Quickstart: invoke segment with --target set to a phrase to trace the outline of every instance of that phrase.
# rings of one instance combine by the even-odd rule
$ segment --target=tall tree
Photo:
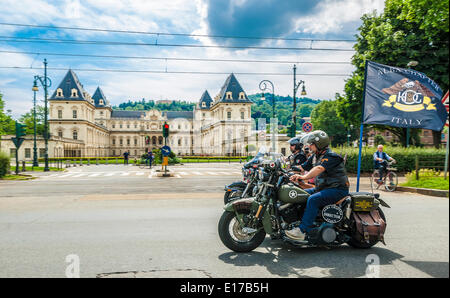
[[[2,98],[2,94],[0,92],[0,135],[5,135],[14,134],[15,132],[15,125],[14,121],[11,116],[5,113],[4,110],[4,102]]]
[[[352,59],[352,63],[356,68],[351,77],[346,83],[343,96],[338,94],[338,114],[346,124],[359,125],[361,118],[364,72],[365,61],[370,60],[384,64],[401,67],[406,67],[409,61],[415,60],[420,63],[413,68],[424,73],[438,83],[445,92],[449,87],[448,67],[449,63],[448,55],[449,29],[449,0],[386,0],[384,12],[379,15],[374,12],[362,16],[362,21],[354,48],[356,52]],[[386,126],[376,126],[380,129],[386,129],[397,135],[405,146],[406,144],[406,129]],[[435,132],[435,145],[440,146],[440,132]],[[417,130],[412,130],[413,135],[418,134]]]
[[[315,107],[311,114],[311,119],[314,129],[323,130],[330,136],[331,144],[333,146],[341,145],[347,143],[347,130],[342,120],[339,118],[337,114],[335,101],[323,101]]]
[[[34,134],[34,112],[32,108],[28,113],[24,114],[19,118],[19,122],[26,125],[26,133],[29,134]],[[39,135],[43,135],[44,129],[44,122],[45,118],[44,107],[42,106],[36,106],[36,126],[37,134]]]

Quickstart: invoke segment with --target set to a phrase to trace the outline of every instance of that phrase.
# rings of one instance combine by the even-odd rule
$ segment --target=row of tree
[[[362,25],[358,28],[357,43],[353,46],[356,52],[352,59],[352,63],[356,68],[351,77],[346,82],[343,94],[336,94],[336,100],[332,102],[324,102],[317,106],[312,115],[314,127],[331,132],[336,143],[344,143],[347,130],[350,126],[359,127],[361,119],[365,61],[369,60],[388,65],[406,68],[408,63],[413,60],[420,62],[414,69],[424,73],[438,83],[444,91],[449,89],[449,77],[448,73],[449,63],[449,0],[386,0],[384,11],[379,14],[373,12],[362,16]],[[400,140],[403,146],[406,146],[406,129],[388,126],[374,125],[373,128],[381,131],[388,130]],[[420,143],[419,129],[411,129],[412,145]],[[441,137],[441,132],[433,132],[433,140],[436,147],[440,147]]]
[[[130,100],[113,107],[113,109],[124,110],[144,110],[155,109],[163,111],[192,111],[195,105],[195,103],[183,101],[173,101],[170,103],[163,103],[143,99],[140,101],[132,101]],[[290,125],[292,120],[293,104],[293,98],[290,96],[285,96],[275,95],[275,110],[276,116],[280,125]],[[269,124],[272,117],[272,98],[268,95],[265,100],[261,100],[261,94],[254,94],[252,95],[248,95],[249,99],[255,103],[252,107],[252,118],[256,119],[265,118]],[[301,129],[301,117],[310,117],[312,111],[316,105],[321,101],[308,98],[298,98],[296,110],[298,116],[297,123],[297,129]]]

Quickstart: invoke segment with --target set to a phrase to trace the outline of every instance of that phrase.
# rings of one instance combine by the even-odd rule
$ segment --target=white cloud
[[[337,33],[339,34],[347,23],[356,22],[360,19],[363,14],[371,12],[376,9],[379,12],[383,10],[384,6],[384,0],[325,0],[320,3],[317,8],[317,13],[305,17],[299,18],[296,22],[296,31],[299,32],[315,34],[320,33]]]
[[[166,74],[93,72],[75,71],[86,90],[92,94],[97,86],[101,86],[107,98],[115,105],[130,99],[134,100],[147,99],[176,99],[197,101],[206,88],[213,98],[219,91],[229,72],[292,73],[292,64],[172,61],[117,59],[73,58],[48,56],[49,67],[74,68],[99,68],[149,70],[192,71],[226,72],[222,75]],[[204,0],[186,1],[115,1],[97,0],[79,1],[81,6],[77,6],[77,1],[50,2],[38,0],[26,0],[20,1],[0,0],[3,11],[0,22],[43,24],[128,30],[207,34],[207,5]],[[237,51],[215,48],[200,49],[194,48],[132,47],[87,47],[62,48],[67,52],[77,53],[81,48],[91,54],[104,54],[134,56],[178,57],[197,58],[281,60],[304,61],[349,61],[353,52],[289,51],[269,51],[242,49]],[[320,10],[313,15],[299,19],[297,29],[302,32],[311,33],[338,33],[346,24],[358,21],[362,13],[383,7],[382,1],[360,1],[354,0],[336,1],[326,0],[320,6]],[[0,69],[0,91],[4,96],[6,107],[14,110],[14,115],[18,116],[28,111],[31,107],[33,74],[43,74],[42,70],[22,70]],[[320,64],[300,64],[297,67],[298,78],[306,81],[308,97],[320,99],[333,99],[336,92],[343,92],[345,77],[323,77],[302,75],[306,73],[342,73],[351,74],[353,66],[349,64],[340,65]],[[258,88],[259,82],[265,78],[274,82],[276,93],[282,95],[292,95],[292,76],[254,76],[236,74],[237,77],[247,94],[261,92]],[[10,54],[0,53],[0,66],[42,66],[43,56],[36,57],[22,54]],[[80,39],[107,39],[120,36],[126,40],[138,39],[148,42],[154,37],[144,36],[65,30],[63,34]],[[65,71],[48,71],[53,83],[50,95],[63,78]],[[267,45],[279,46],[296,44],[303,47],[306,43],[287,43],[283,41],[266,41]],[[0,26],[0,34],[8,35],[21,28]],[[21,50],[23,45],[5,46],[0,42],[0,49]],[[207,37],[197,38],[202,44],[212,45],[216,43]],[[347,43],[326,43],[328,47],[350,47]],[[56,52],[62,51],[56,44],[51,51]],[[184,42],[193,44],[192,40],[185,38]],[[41,45],[37,45],[32,49],[39,51]],[[172,39],[168,37],[159,37],[165,41]],[[44,34],[51,36],[50,30]],[[66,15],[72,11],[72,17]],[[32,6],[40,9],[29,9]],[[245,1],[237,0],[237,4]]]

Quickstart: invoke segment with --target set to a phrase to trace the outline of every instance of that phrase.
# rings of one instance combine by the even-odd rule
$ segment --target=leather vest
[[[316,191],[318,191],[329,188],[340,188],[349,189],[349,181],[347,176],[343,158],[329,149],[327,149],[325,153],[319,157],[314,159],[314,167],[320,165],[323,158],[326,157],[339,158],[340,162],[337,166],[332,169],[331,173],[327,171],[322,172],[320,175],[315,178]]]
[[[298,166],[304,163],[307,159],[305,155],[300,151],[298,152],[289,156],[289,160],[290,166]]]

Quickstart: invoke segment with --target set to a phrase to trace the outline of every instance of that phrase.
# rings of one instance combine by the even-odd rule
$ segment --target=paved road
[[[121,165],[87,166],[72,168],[63,173],[42,173],[37,180],[10,182],[0,180],[0,277],[65,277],[66,268],[74,262],[69,255],[76,255],[80,260],[80,277],[364,277],[368,265],[374,258],[380,260],[380,277],[449,277],[449,198],[438,198],[406,193],[381,193],[392,209],[384,209],[389,222],[386,237],[387,246],[380,244],[369,250],[355,250],[345,245],[331,250],[323,248],[294,248],[280,241],[272,241],[268,238],[252,253],[238,254],[230,251],[222,245],[217,234],[217,222],[222,212],[224,184],[240,178],[239,164],[198,164],[173,167],[179,178],[159,178],[152,175],[150,170]],[[369,190],[368,179],[362,181],[362,190]]]

